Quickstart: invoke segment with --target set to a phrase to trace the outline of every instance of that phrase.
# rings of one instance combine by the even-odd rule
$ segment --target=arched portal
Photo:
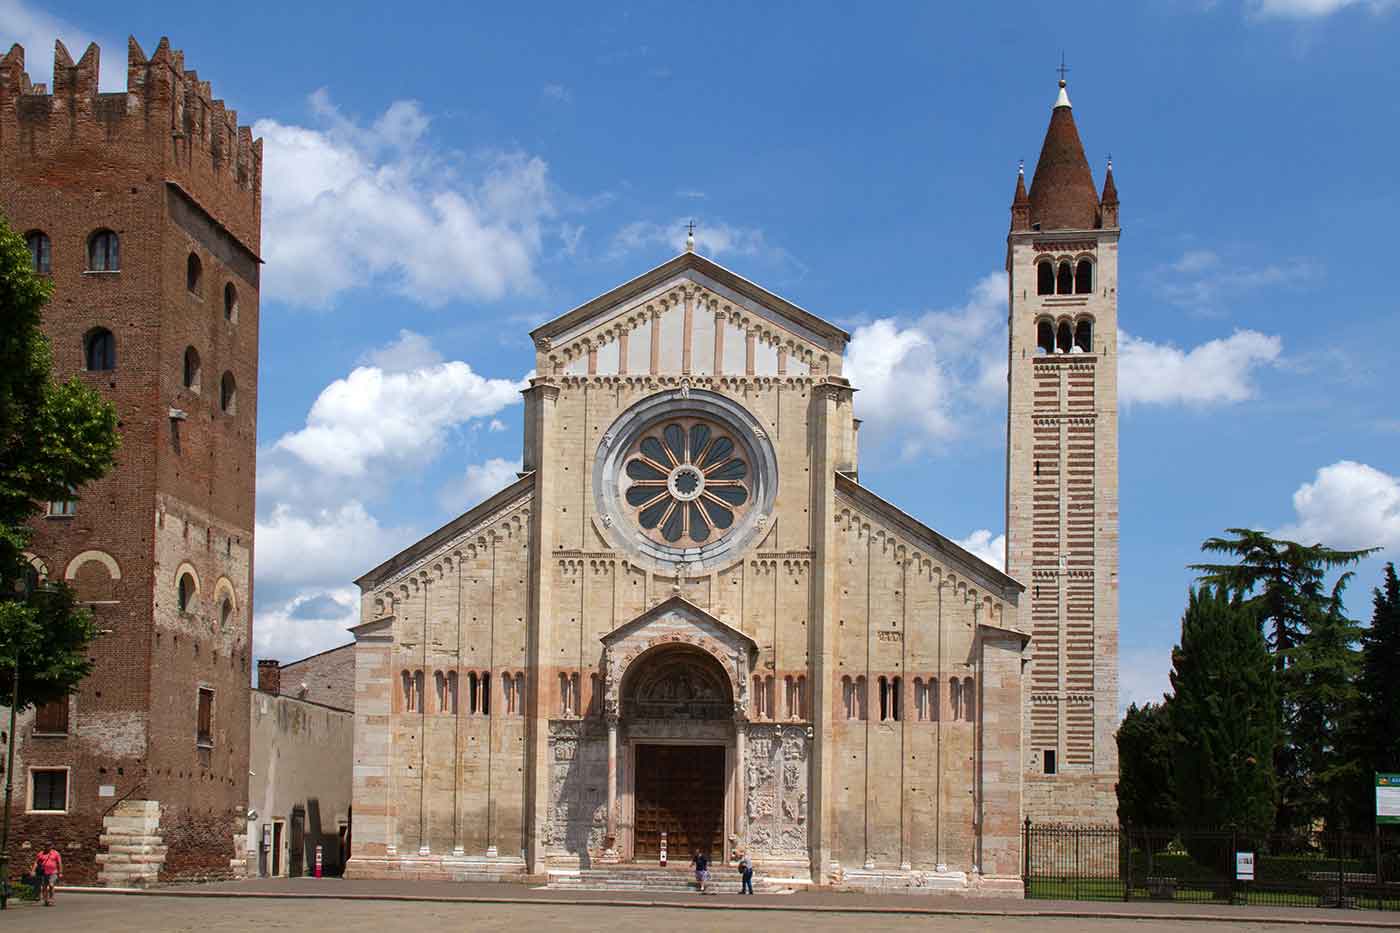
[[[683,863],[695,852],[704,852],[716,860],[725,858],[727,803],[733,783],[735,698],[731,677],[714,655],[690,643],[663,643],[644,652],[629,665],[620,685],[620,723],[628,750],[633,859],[650,862],[659,856],[664,833],[669,858]]]

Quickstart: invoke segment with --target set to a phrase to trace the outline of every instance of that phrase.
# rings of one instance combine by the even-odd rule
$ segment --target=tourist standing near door
[[[699,886],[699,892],[702,894],[706,892],[706,885],[708,878],[708,871],[709,857],[705,852],[696,851],[693,855],[692,860],[692,865],[694,866],[696,879]]]

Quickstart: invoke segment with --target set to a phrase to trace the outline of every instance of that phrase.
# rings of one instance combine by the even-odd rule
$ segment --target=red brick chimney
[[[280,694],[280,661],[263,659],[257,661],[257,690],[275,695]]]

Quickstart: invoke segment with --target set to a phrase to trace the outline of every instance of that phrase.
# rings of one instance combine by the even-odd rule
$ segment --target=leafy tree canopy
[[[47,279],[34,274],[26,242],[0,218],[0,659],[9,666],[18,658],[22,676],[20,696],[21,706],[64,695],[89,669],[83,650],[95,633],[88,612],[74,605],[71,592],[60,583],[36,589],[25,600],[26,580],[34,572],[24,554],[32,535],[27,523],[44,502],[75,497],[73,491],[104,474],[113,464],[118,441],[115,409],[96,392],[76,378],[62,384],[53,383],[50,347],[40,329],[41,313],[52,289]],[[9,703],[9,677],[1,676],[4,702]]]

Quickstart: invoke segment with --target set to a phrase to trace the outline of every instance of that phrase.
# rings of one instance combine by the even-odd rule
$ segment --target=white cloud
[[[1158,267],[1151,272],[1157,293],[1173,304],[1198,310],[1211,310],[1223,301],[1265,288],[1308,281],[1320,277],[1322,270],[1319,264],[1308,258],[1295,258],[1260,266],[1252,266],[1229,263],[1218,252],[1208,249],[1190,249],[1176,260]]]
[[[517,480],[521,465],[520,460],[507,460],[503,458],[491,458],[480,464],[469,464],[462,475],[445,486],[438,497],[444,508],[451,512],[458,513],[466,511]]]
[[[973,532],[967,537],[956,542],[960,546],[999,570],[1004,570],[1005,562],[1005,534],[993,537],[991,531],[986,529],[980,529]]]
[[[863,419],[862,436],[874,442],[893,444],[904,457],[917,455],[931,445],[957,434],[970,409],[1004,400],[1006,367],[1005,319],[1007,279],[1004,273],[993,273],[975,283],[964,306],[926,313],[910,324],[885,317],[855,328],[842,370],[856,388],[856,414]]]
[[[1119,659],[1119,713],[1120,719],[1130,704],[1162,703],[1164,693],[1170,693],[1171,648],[1156,649],[1146,648],[1121,652]]]
[[[319,129],[260,120],[253,132],[264,139],[264,240],[267,262],[263,294],[299,304],[325,306],[341,291],[380,283],[429,306],[460,298],[492,299],[535,287],[534,264],[540,254],[545,223],[556,210],[545,161],[522,153],[496,153],[482,158],[475,177],[464,178],[457,165],[436,154],[426,137],[431,121],[415,101],[396,101],[373,123],[366,127],[340,113],[322,89],[309,98]]]
[[[1251,0],[1250,5],[1251,12],[1262,18],[1295,19],[1299,20],[1324,18],[1346,8],[1359,7],[1367,9],[1377,16],[1397,6],[1395,0]]]
[[[424,337],[404,331],[397,341],[370,356],[389,366],[363,365],[326,387],[313,404],[303,428],[280,437],[273,448],[290,453],[319,472],[334,477],[359,477],[377,463],[419,462],[436,456],[450,431],[473,419],[490,417],[519,400],[524,381],[481,377],[464,361],[443,361]]]
[[[412,529],[384,528],[356,498],[335,507],[297,511],[287,502],[277,503],[267,517],[257,521],[255,542],[258,585],[292,585],[300,588],[339,586],[367,571],[415,539]]]
[[[390,373],[405,372],[432,367],[443,362],[443,358],[427,337],[408,330],[400,330],[398,339],[383,347],[364,354],[362,362]]]
[[[24,47],[26,55],[25,70],[33,82],[47,84],[52,92],[52,67],[55,40],[62,40],[76,64],[92,41],[97,41],[100,47],[99,72],[100,90],[107,92],[125,91],[127,78],[127,43],[114,38],[97,37],[74,25],[45,11],[32,8],[21,0],[0,0],[0,34],[10,43],[16,43]],[[152,47],[143,47],[148,55]]]
[[[285,663],[348,643],[352,638],[346,629],[360,622],[358,592],[354,587],[344,586],[328,590],[309,590],[255,614],[253,629],[254,657],[276,659]]]
[[[1276,536],[1306,544],[1321,543],[1331,547],[1346,549],[1382,547],[1393,551],[1400,548],[1400,477],[1355,461],[1343,460],[1319,469],[1313,481],[1303,483],[1293,494],[1295,521],[1276,532]]]
[[[1119,332],[1119,396],[1123,404],[1181,404],[1198,405],[1241,401],[1254,397],[1257,390],[1252,378],[1258,368],[1278,362],[1283,343],[1279,337],[1250,330],[1237,330],[1228,338],[1212,340],[1187,350],[1134,337],[1125,332]]]
[[[791,258],[784,250],[769,244],[763,231],[757,228],[741,227],[718,221],[708,221],[703,223],[697,222],[694,230],[695,250],[701,254],[716,259],[726,255],[761,257],[777,260],[787,260]],[[614,235],[609,254],[611,258],[619,258],[638,251],[658,246],[666,246],[676,253],[684,252],[690,218],[680,217],[666,224],[659,224],[648,221],[637,221],[626,225]]]
[[[503,432],[507,430],[506,424],[499,419],[493,418],[489,423],[488,430],[493,433]]]
[[[573,94],[572,90],[563,84],[555,83],[546,83],[542,89],[542,96],[548,100],[560,103],[571,103],[573,100]]]

